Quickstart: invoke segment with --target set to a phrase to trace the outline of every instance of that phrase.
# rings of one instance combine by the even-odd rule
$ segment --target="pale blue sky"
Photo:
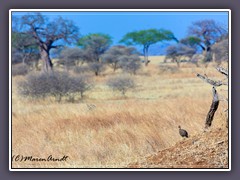
[[[179,39],[180,39],[186,36],[188,31],[188,27],[195,21],[207,19],[212,19],[222,24],[227,27],[228,25],[228,12],[43,12],[42,14],[47,16],[51,19],[61,15],[64,18],[72,20],[79,27],[81,35],[85,35],[89,33],[104,33],[109,34],[112,38],[114,44],[118,44],[119,40],[127,33],[132,31],[152,28],[163,29],[171,30],[175,35]],[[157,53],[159,48],[159,53],[163,53],[163,49],[166,45],[166,43],[170,43],[172,42],[167,42],[158,44],[150,48],[150,53]],[[23,12],[14,12],[13,15],[21,15],[26,14]]]

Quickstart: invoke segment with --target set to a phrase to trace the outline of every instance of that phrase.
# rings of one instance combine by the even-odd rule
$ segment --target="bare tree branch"
[[[228,77],[228,70],[222,67],[216,67],[217,70],[224,75]]]
[[[197,73],[197,77],[198,77],[204,81],[212,85],[213,86],[214,86],[229,85],[227,84],[229,83],[220,81],[216,81],[209,79],[205,74],[205,76],[198,74]]]

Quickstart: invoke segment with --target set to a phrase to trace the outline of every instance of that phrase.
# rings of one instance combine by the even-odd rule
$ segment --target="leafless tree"
[[[63,49],[60,54],[59,59],[59,63],[64,65],[66,67],[67,71],[70,66],[75,66],[81,64],[81,65],[85,62],[88,57],[86,56],[88,56],[84,50],[77,47],[71,48],[69,47],[67,47]]]
[[[21,25],[20,33],[30,35],[35,40],[34,44],[38,47],[43,64],[44,65],[43,69],[46,73],[47,72],[52,69],[53,65],[50,56],[50,51],[51,49],[60,47],[61,45],[56,44],[56,42],[63,42],[63,41],[70,44],[76,40],[77,40],[78,36],[78,28],[74,24],[72,21],[59,17],[50,21],[48,20],[46,16],[44,16],[40,13],[34,13],[32,14],[28,14],[21,17]]]
[[[213,20],[201,20],[193,23],[189,28],[189,35],[193,36],[199,39],[199,41],[196,41],[198,45],[203,50],[204,58],[205,56],[204,62],[208,62],[212,60],[212,46],[214,43],[219,41],[227,36],[228,36],[228,30],[218,23]]]
[[[180,67],[181,58],[183,57],[187,57],[187,58],[191,59],[192,56],[196,53],[196,49],[189,47],[188,46],[181,43],[179,43],[175,45],[168,46],[166,50],[166,57],[165,62],[167,58],[168,59],[172,59],[172,61],[177,63],[177,67]]]
[[[207,83],[213,86],[212,88],[213,98],[210,108],[209,113],[208,111],[205,124],[205,128],[211,127],[214,116],[214,115],[218,108],[220,100],[218,93],[216,89],[216,87],[218,87],[224,85],[228,85],[228,70],[222,67],[218,67],[215,69],[225,76],[225,80],[213,80],[207,77],[207,75],[203,75],[197,74],[197,78],[198,77]],[[227,126],[228,124],[228,117],[227,119]],[[228,103],[228,99],[223,99],[226,100]],[[228,111],[228,110],[229,109],[225,110]]]
[[[120,46],[118,45],[119,46],[114,46],[109,49],[105,54],[103,54],[101,58],[102,58],[103,62],[107,63],[113,70],[114,71],[115,71],[120,68],[122,68],[129,72],[131,72],[135,74],[137,70],[141,67],[140,61],[139,54],[135,48],[133,47]]]

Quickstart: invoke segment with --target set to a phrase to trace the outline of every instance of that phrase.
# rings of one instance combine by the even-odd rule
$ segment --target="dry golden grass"
[[[120,70],[114,73],[109,69],[101,76],[97,77],[93,77],[96,84],[92,90],[86,93],[85,99],[74,103],[66,103],[68,102],[57,103],[50,99],[35,101],[21,98],[17,93],[16,84],[22,77],[13,77],[12,112],[12,154],[15,155],[31,156],[44,158],[52,155],[55,157],[70,156],[66,162],[13,162],[13,168],[31,167],[36,168],[53,168],[57,167],[72,168],[101,168],[108,167],[115,168],[126,167],[129,163],[137,161],[146,156],[172,146],[182,140],[178,133],[178,125],[180,125],[189,132],[191,136],[203,131],[204,122],[212,100],[211,86],[196,78],[196,73],[206,74],[210,77],[216,79],[223,79],[222,75],[217,72],[211,64],[207,69],[202,67],[198,68],[193,65],[183,64],[179,72],[173,73],[159,73],[158,65],[162,58],[155,58],[154,63],[150,63],[148,67],[144,67],[136,76],[133,76],[137,83],[137,87],[132,91],[127,92],[127,97],[123,98],[120,93],[114,92],[105,85],[108,78],[120,74]],[[225,123],[225,115],[223,111],[228,105],[224,102],[220,102],[219,108],[215,116],[213,124],[213,128],[220,127]],[[219,88],[219,94],[226,96],[227,91],[220,91],[225,88]],[[95,107],[90,108],[91,104]],[[170,64],[172,67],[176,64]]]

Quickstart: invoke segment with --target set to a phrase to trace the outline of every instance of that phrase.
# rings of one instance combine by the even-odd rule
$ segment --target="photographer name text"
[[[12,158],[12,162],[28,162],[26,161],[35,162],[63,162],[68,161],[66,160],[70,157],[65,155],[64,156],[60,157],[55,157],[52,155],[47,156],[49,157],[43,157],[45,158],[41,157],[27,156],[21,155],[13,155]]]

